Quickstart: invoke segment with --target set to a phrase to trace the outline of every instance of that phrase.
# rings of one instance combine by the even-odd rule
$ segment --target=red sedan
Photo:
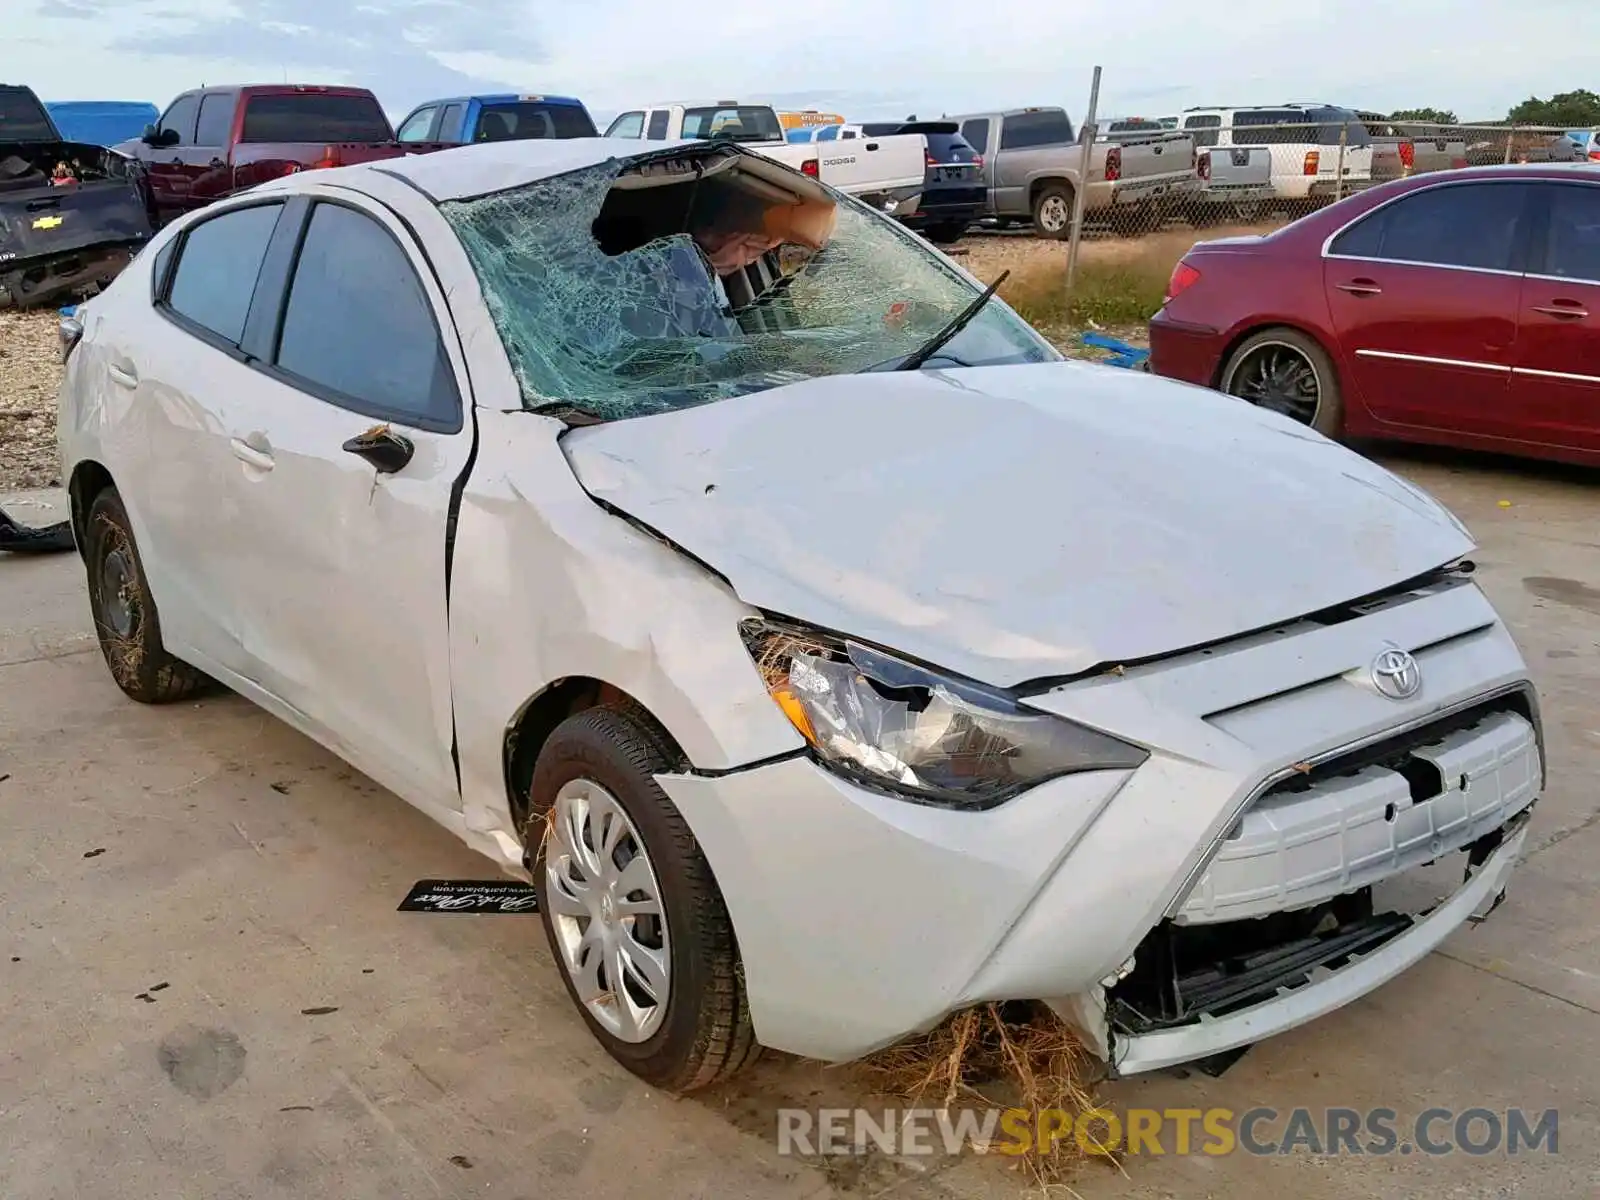
[[[1163,307],[1151,322],[1151,370],[1164,376],[1213,387],[1291,416],[1326,434],[1436,443],[1576,462],[1600,463],[1600,169],[1576,165],[1491,167],[1426,174],[1375,187],[1264,236],[1222,239],[1195,245],[1174,270]]]

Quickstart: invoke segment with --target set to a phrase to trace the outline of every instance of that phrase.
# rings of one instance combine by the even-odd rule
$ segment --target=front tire
[[[640,712],[595,708],[574,715],[559,725],[541,751],[532,781],[525,841],[533,853],[532,872],[546,934],[568,992],[593,1035],[620,1064],[654,1086],[677,1094],[697,1090],[729,1077],[753,1060],[757,1053],[732,925],[707,861],[683,818],[653,778],[674,769],[664,735]]]
[[[968,225],[964,222],[946,222],[929,225],[926,229],[926,236],[929,241],[935,244],[944,245],[954,244],[964,236]]]
[[[94,498],[86,515],[84,552],[91,608],[102,653],[115,682],[131,699],[148,704],[170,703],[187,698],[202,690],[209,681],[203,673],[169,654],[164,648],[156,605],[148,585],[128,515],[116,489],[107,487]]]
[[[1335,365],[1323,348],[1313,339],[1296,330],[1281,327],[1263,330],[1247,338],[1230,356],[1221,374],[1220,390],[1299,421],[1330,438],[1339,438],[1343,428],[1342,398]]]

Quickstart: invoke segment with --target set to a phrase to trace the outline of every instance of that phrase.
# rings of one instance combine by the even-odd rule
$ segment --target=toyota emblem
[[[1410,698],[1419,691],[1422,680],[1419,665],[1411,654],[1396,647],[1383,650],[1374,660],[1371,667],[1371,676],[1374,686],[1383,695],[1396,701]]]

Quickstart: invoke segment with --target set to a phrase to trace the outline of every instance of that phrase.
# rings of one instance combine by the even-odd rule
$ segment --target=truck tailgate
[[[146,241],[153,234],[140,165],[103,147],[68,142],[0,143],[0,270],[98,245],[124,245]],[[52,187],[49,174],[58,161],[73,164],[78,182]]]
[[[1224,190],[1239,188],[1270,188],[1272,173],[1272,157],[1270,149],[1265,146],[1213,147],[1200,152],[1208,168],[1203,174],[1211,189]]]
[[[1145,180],[1163,176],[1182,176],[1192,173],[1195,165],[1195,149],[1192,137],[1187,134],[1180,133],[1133,138],[1119,137],[1110,142],[1121,149],[1121,177],[1125,180]]]
[[[817,143],[821,178],[827,184],[852,195],[869,196],[906,191],[920,192],[926,177],[928,151],[925,136],[918,134],[901,134]]]

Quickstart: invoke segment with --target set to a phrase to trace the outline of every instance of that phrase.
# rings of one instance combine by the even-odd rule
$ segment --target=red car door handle
[[[1547,306],[1534,306],[1533,311],[1559,319],[1581,319],[1589,316],[1588,311],[1575,301],[1565,300],[1558,300]]]
[[[1366,278],[1358,278],[1346,283],[1342,283],[1335,286],[1340,290],[1356,296],[1372,296],[1381,294],[1382,290],[1373,280]]]

